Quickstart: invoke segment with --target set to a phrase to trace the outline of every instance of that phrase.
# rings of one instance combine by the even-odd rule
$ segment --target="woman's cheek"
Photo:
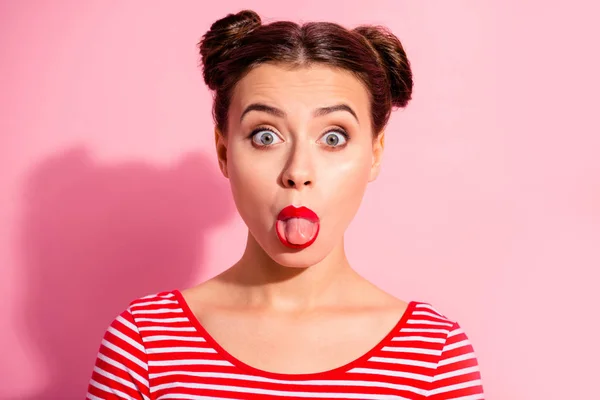
[[[277,189],[277,179],[274,169],[264,165],[259,161],[251,161],[245,162],[243,159],[237,158],[235,163],[230,164],[230,183],[232,191],[238,210],[244,219],[248,222],[263,218],[262,214],[270,210],[273,199],[273,191]]]
[[[344,198],[350,201],[357,197],[361,197],[366,189],[366,184],[368,180],[370,169],[370,161],[365,157],[361,157],[338,163],[336,167],[328,169],[326,186],[329,190],[331,195],[337,198]]]

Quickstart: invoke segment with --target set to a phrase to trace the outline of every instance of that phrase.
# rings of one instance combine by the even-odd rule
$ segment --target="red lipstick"
[[[290,205],[281,210],[277,218],[276,226],[276,230],[279,240],[287,247],[295,249],[302,249],[311,245],[316,239],[318,235],[320,226],[318,215],[307,207],[297,207]],[[286,222],[293,218],[302,219],[308,221],[314,225],[309,229],[312,229],[312,234],[306,243],[293,243],[288,240],[286,228],[284,226]],[[302,224],[306,225],[306,221]]]

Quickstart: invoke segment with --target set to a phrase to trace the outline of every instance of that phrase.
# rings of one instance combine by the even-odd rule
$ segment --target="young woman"
[[[352,269],[344,252],[344,233],[357,211],[368,183],[377,177],[384,149],[384,129],[393,107],[405,107],[411,98],[412,76],[409,62],[400,41],[383,27],[363,26],[350,30],[333,23],[310,23],[300,26],[291,22],[277,22],[265,25],[254,11],[243,11],[216,21],[199,44],[205,82],[214,92],[215,139],[218,162],[223,175],[229,180],[235,204],[248,229],[246,248],[238,262],[214,278],[190,289],[166,291],[135,300],[113,322],[103,338],[86,398],[90,399],[484,399],[478,364],[471,345],[458,323],[443,316],[427,303],[399,300],[370,283]]]

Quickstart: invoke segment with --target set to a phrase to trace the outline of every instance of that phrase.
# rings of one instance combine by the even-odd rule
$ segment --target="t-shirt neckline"
[[[193,313],[187,302],[179,290],[173,290],[172,292],[177,300],[185,315],[197,331],[217,352],[222,357],[238,368],[252,375],[274,379],[289,380],[323,379],[326,376],[335,375],[339,375],[349,371],[370,358],[387,344],[400,330],[406,323],[413,311],[416,304],[415,300],[409,302],[406,309],[398,321],[386,336],[365,354],[341,366],[320,372],[306,373],[280,373],[263,370],[252,366],[236,358],[221,346],[203,326]]]

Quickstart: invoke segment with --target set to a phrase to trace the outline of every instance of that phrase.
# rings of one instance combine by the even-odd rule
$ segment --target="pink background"
[[[1,1],[0,6],[0,294],[0,399],[83,399],[100,338],[109,321],[133,298],[156,291],[185,287],[214,275],[236,260],[244,246],[245,227],[235,212],[226,180],[219,175],[213,145],[210,95],[201,80],[195,43],[215,19],[248,6],[268,19],[331,20],[345,24],[380,23],[388,26],[403,40],[415,72],[414,99],[406,110],[395,113],[389,127],[382,175],[370,188],[347,237],[351,261],[360,272],[399,297],[427,301],[464,326],[478,353],[488,399],[581,399],[595,396],[599,369],[597,269],[600,265],[600,130],[598,126],[598,73],[596,8],[556,2],[455,1],[445,2],[372,1],[353,5],[349,2],[214,1],[132,2],[74,1]]]

